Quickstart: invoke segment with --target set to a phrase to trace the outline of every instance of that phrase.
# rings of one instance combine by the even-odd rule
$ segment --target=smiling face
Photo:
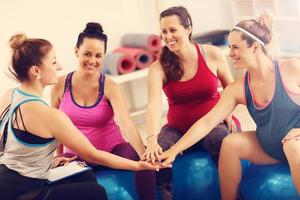
[[[80,46],[80,47],[75,49],[75,53],[76,55],[79,59],[80,66],[80,70],[84,73],[99,73],[101,67],[103,62],[105,46],[104,42],[98,39],[92,38],[85,38]]]
[[[242,33],[239,31],[231,31],[228,37],[228,45],[230,49],[229,56],[233,63],[233,66],[238,69],[239,68],[246,68],[250,65],[253,65],[253,62],[255,62],[255,45],[252,45],[250,48],[248,45],[246,41],[247,40],[242,40]]]
[[[172,15],[170,16],[162,17],[160,21],[160,26],[162,38],[169,50],[173,52],[177,52],[186,44],[190,42],[189,40],[189,36],[191,33],[191,29],[190,27],[186,29],[185,27],[180,24],[180,21],[177,15]]]

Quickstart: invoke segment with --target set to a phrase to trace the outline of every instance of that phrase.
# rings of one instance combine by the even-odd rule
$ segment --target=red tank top
[[[169,106],[169,110],[167,116],[167,125],[177,129],[183,133],[184,133],[199,119],[211,110],[219,100],[220,96],[217,90],[218,86],[218,77],[211,72],[202,56],[198,45],[194,44],[197,50],[198,58],[198,68],[196,73],[192,79],[185,81],[169,81],[162,87],[167,97],[168,102]]]

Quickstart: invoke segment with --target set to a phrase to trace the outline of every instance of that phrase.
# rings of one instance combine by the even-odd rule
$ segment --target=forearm
[[[139,156],[141,159],[141,157],[144,153],[145,152],[145,148],[139,133],[136,127],[133,124],[128,126],[122,130],[120,131],[125,134],[124,135],[130,144],[135,150]]]
[[[82,155],[84,159],[88,161],[89,162],[105,166],[115,169],[133,170],[137,170],[137,162],[135,161],[124,158],[121,157],[104,151],[94,149],[96,150],[92,152],[92,153],[86,156]]]
[[[59,144],[56,150],[56,155],[59,155],[63,154],[63,145],[61,144]]]
[[[152,106],[150,106],[147,108],[146,119],[146,125],[147,137],[152,135],[157,136],[158,132],[159,134],[159,129],[161,124],[162,110],[162,106],[160,105],[156,107]]]
[[[202,119],[195,123],[183,136],[173,147],[177,154],[185,150],[193,145],[199,141],[207,135],[219,122],[215,121],[211,121],[207,120],[204,118],[202,118]]]

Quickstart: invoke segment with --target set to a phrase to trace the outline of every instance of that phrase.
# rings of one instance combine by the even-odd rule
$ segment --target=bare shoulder
[[[159,78],[165,79],[166,76],[161,63],[159,60],[157,60],[151,64],[149,68],[148,77],[154,77],[152,76]]]
[[[205,55],[208,57],[212,59],[219,59],[221,57],[225,56],[223,52],[220,48],[213,45],[211,45],[206,44],[202,45],[203,49],[204,47]]]
[[[120,89],[118,84],[108,76],[105,76],[105,80],[104,95],[108,100],[112,100],[110,99],[114,97],[114,96],[120,92]]]
[[[227,86],[224,91],[229,96],[233,98],[237,101],[238,104],[243,104],[245,103],[244,92],[244,79],[245,78],[241,77],[239,78]]]
[[[57,94],[55,95],[61,96],[63,93],[65,85],[65,81],[67,76],[67,74],[64,75],[59,77],[57,82],[56,84],[52,86],[52,93]]]
[[[13,88],[6,90],[2,95],[0,101],[0,113],[2,113],[5,108],[10,104],[11,100],[12,93],[14,89]]]
[[[30,113],[30,115],[35,119],[33,120],[40,119],[40,123],[42,123],[47,126],[47,125],[51,125],[50,126],[59,122],[65,118],[66,116],[63,112],[57,109],[40,102],[36,101],[32,101],[22,105],[22,109],[24,112],[25,113]]]
[[[300,60],[295,58],[290,58],[288,59],[280,59],[278,62],[279,65],[281,70],[295,72],[293,73],[297,72],[300,72]]]
[[[110,90],[114,88],[118,87],[118,84],[108,76],[105,76],[105,89]]]

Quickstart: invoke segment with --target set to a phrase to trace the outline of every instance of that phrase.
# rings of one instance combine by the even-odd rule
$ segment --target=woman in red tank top
[[[220,96],[217,89],[219,80],[224,88],[233,81],[227,61],[221,50],[214,46],[193,44],[191,41],[192,27],[192,20],[187,10],[183,7],[172,7],[160,13],[160,25],[162,38],[166,45],[163,49],[160,58],[150,66],[148,77],[148,95],[149,99],[148,103],[146,119],[146,126],[148,135],[146,141],[147,150],[144,155],[144,159],[156,160],[162,152],[168,149],[179,140],[186,131],[200,118],[210,111],[218,101]],[[226,119],[226,123],[221,123],[204,138],[193,147],[199,147],[209,152],[217,164],[222,139],[231,131],[237,130],[230,114]],[[157,183],[162,199],[172,199],[172,171],[170,169],[160,171],[157,177]],[[167,116],[167,124],[159,131],[162,112],[162,89],[167,97],[169,109]]]

